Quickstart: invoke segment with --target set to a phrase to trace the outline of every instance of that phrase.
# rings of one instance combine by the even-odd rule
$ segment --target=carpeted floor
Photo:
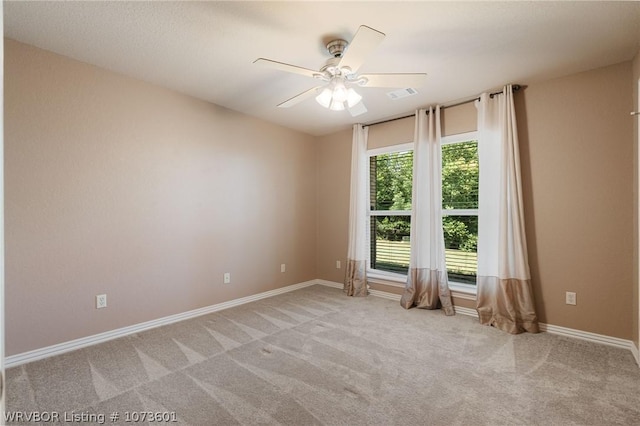
[[[314,286],[7,370],[7,411],[59,413],[60,421],[90,419],[109,424],[144,424],[148,422],[125,422],[142,418],[141,412],[175,413],[176,424],[197,426],[246,424],[327,425],[583,425],[640,425],[640,371],[629,351],[542,333],[513,336],[478,324],[476,319],[460,315],[446,317],[441,311],[403,310],[397,302],[374,297],[348,298],[338,289]],[[114,411],[119,419],[112,423]]]

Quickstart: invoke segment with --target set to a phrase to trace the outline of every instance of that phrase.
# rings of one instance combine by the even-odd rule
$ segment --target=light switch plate
[[[106,294],[96,295],[96,307],[97,309],[106,308],[107,306],[107,296]]]
[[[574,292],[566,292],[566,304],[571,305],[575,305],[577,304],[576,297],[576,293]]]

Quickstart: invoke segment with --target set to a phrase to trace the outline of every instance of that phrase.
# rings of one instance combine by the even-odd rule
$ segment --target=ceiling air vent
[[[411,88],[407,88],[403,89],[400,89],[393,91],[387,93],[387,95],[390,99],[395,100],[406,97],[414,95],[418,93],[415,89]]]

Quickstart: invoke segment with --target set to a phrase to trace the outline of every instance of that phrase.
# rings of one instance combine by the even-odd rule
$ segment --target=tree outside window
[[[370,157],[370,193],[371,213],[370,268],[377,270],[406,274],[409,266],[410,252],[411,206],[413,170],[413,151],[405,149]],[[478,186],[479,166],[477,140],[442,144],[442,170],[443,226],[448,274],[451,281],[471,284],[475,284],[477,267],[478,210]]]

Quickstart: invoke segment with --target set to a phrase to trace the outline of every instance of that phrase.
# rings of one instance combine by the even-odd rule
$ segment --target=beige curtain
[[[432,309],[442,308],[447,316],[455,314],[448,286],[442,218],[441,147],[440,106],[433,109],[416,111],[416,123],[414,139],[413,182],[411,228],[411,250],[410,265],[404,292],[401,298],[401,306],[407,309],[415,306],[419,308]]]
[[[500,95],[482,94],[478,105],[479,154],[480,164],[479,187],[479,211],[477,309],[481,324],[494,326],[509,333],[538,332],[538,321],[536,316],[527,255],[517,130],[512,87],[508,84]]]
[[[368,185],[367,174],[368,169],[367,158],[367,146],[368,128],[356,123],[353,128],[350,199],[349,224],[349,236],[346,271],[346,275],[343,289],[348,296],[368,296],[368,290],[366,274],[367,222],[367,207],[368,199],[367,189]]]

